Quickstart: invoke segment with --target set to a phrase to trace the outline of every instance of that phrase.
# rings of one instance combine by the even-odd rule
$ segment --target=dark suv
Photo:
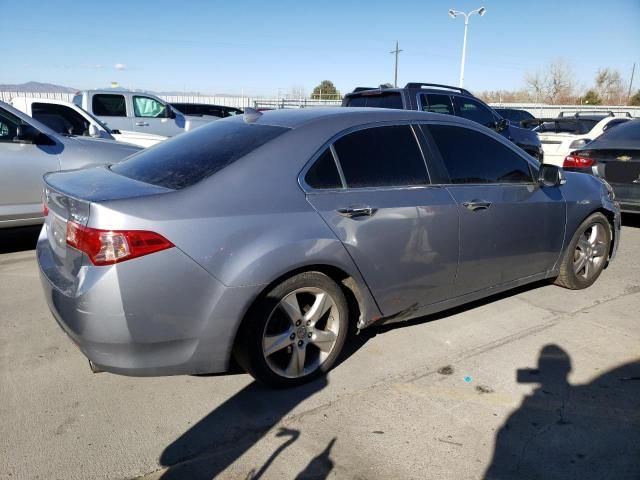
[[[543,153],[540,141],[536,133],[529,130],[512,125],[489,106],[475,97],[468,91],[462,88],[445,85],[425,83],[409,83],[403,88],[392,88],[381,86],[377,88],[359,87],[344,97],[342,105],[350,107],[373,107],[415,110],[453,115],[469,119],[495,130],[499,133],[513,142],[542,163]]]

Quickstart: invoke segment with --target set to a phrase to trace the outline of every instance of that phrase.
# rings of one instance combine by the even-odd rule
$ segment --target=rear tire
[[[277,388],[289,387],[306,383],[328,372],[335,364],[343,348],[349,325],[347,300],[341,288],[330,277],[318,272],[304,272],[282,282],[257,301],[247,315],[239,330],[234,354],[239,364],[258,381]]]
[[[592,285],[600,275],[608,259],[611,242],[611,228],[607,218],[602,213],[596,212],[583,221],[577,229],[569,245],[566,250],[560,265],[560,272],[554,283],[565,288],[576,290],[586,288]]]

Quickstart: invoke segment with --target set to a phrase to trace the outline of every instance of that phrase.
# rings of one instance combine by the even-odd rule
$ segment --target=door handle
[[[150,125],[146,122],[138,121],[140,122],[136,122],[135,126],[148,126]]]
[[[489,208],[492,204],[491,202],[477,200],[473,200],[471,201],[463,202],[463,206],[472,211],[481,210],[485,210]]]
[[[368,206],[356,207],[354,206],[352,207],[341,208],[336,211],[341,215],[350,218],[358,217],[363,216],[372,216],[378,210]]]

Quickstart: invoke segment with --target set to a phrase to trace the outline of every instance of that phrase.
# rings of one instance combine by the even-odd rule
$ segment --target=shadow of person
[[[318,455],[312,459],[305,469],[296,476],[296,480],[307,480],[311,479],[318,480],[326,479],[334,468],[334,463],[330,457],[331,450],[336,441],[336,437],[334,437],[323,451]]]
[[[568,478],[591,479],[640,479],[640,361],[629,363],[603,374],[588,384],[573,386],[566,379],[571,370],[571,359],[563,349],[555,345],[547,345],[541,350],[537,369],[522,369],[517,371],[517,382],[522,383],[539,383],[538,387],[524,399],[519,409],[509,417],[497,434],[493,459],[485,474],[485,479],[564,479]]]
[[[160,464],[168,468],[162,476],[162,480],[173,479],[212,479],[233,463],[256,443],[279,421],[293,410],[300,403],[325,387],[328,383],[326,376],[317,380],[299,387],[282,390],[272,390],[254,381],[223,403],[165,448],[160,457]],[[300,432],[287,429],[281,436],[292,437],[272,454],[260,471],[260,476],[282,451],[298,438]]]

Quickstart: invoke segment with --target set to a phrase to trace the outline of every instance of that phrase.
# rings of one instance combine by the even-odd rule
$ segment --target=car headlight
[[[576,149],[580,148],[584,146],[592,140],[587,138],[588,139],[582,139],[574,140],[569,146],[570,149]]]

